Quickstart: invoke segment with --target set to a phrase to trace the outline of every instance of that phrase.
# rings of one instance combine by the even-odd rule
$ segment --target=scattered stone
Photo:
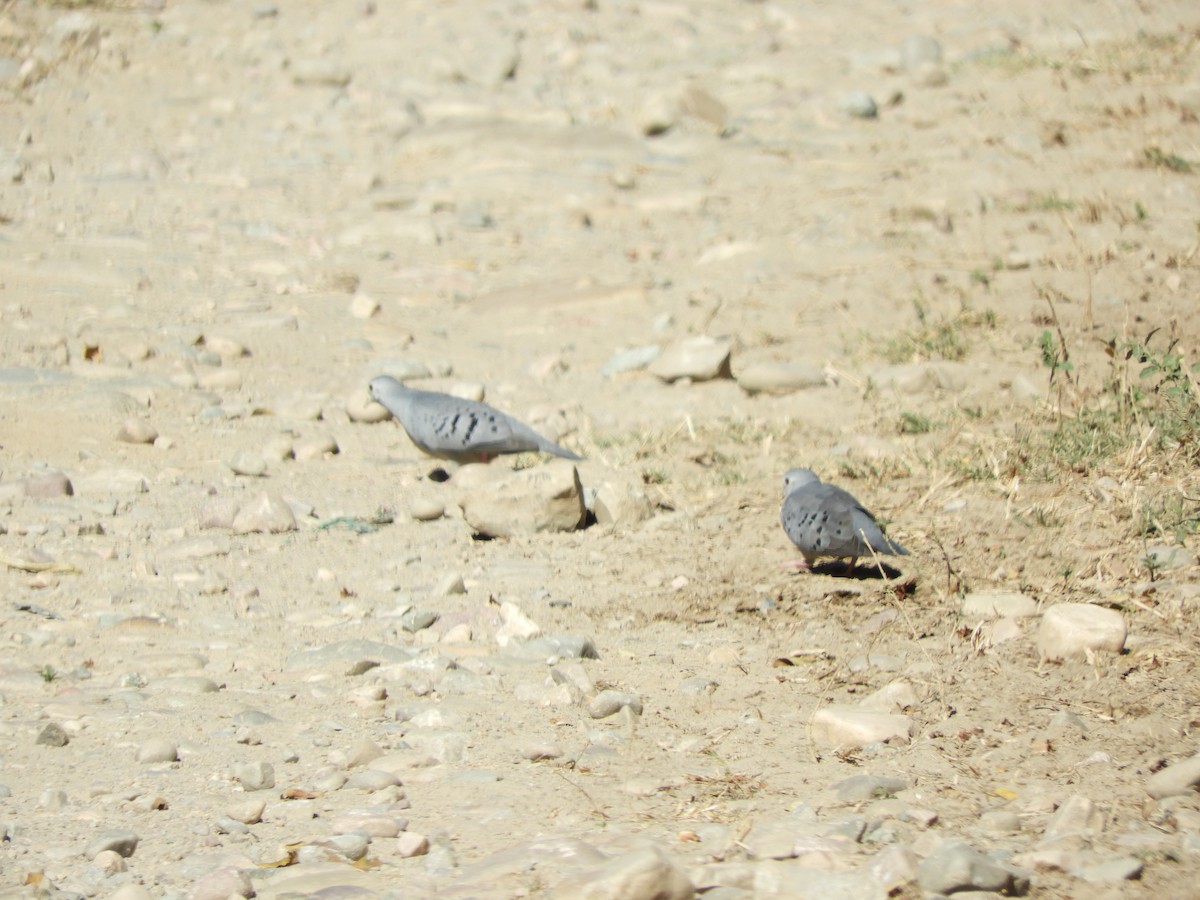
[[[431,610],[420,610],[412,609],[401,615],[400,620],[401,628],[410,633],[415,633],[431,627],[439,619],[439,614]]]
[[[970,593],[963,599],[962,614],[967,617],[1000,618],[1026,617],[1036,615],[1038,610],[1038,603],[1032,598],[1019,592],[997,591],[983,591]]]
[[[361,293],[356,293],[352,298],[349,305],[349,311],[351,316],[358,319],[368,319],[376,315],[380,309],[379,303],[369,296]]]
[[[320,459],[339,454],[340,449],[336,440],[330,436],[322,436],[296,442],[294,446],[294,458],[299,461]]]
[[[1146,790],[1150,797],[1157,799],[1190,794],[1200,789],[1200,754],[1175,763],[1154,773],[1147,779]]]
[[[445,513],[445,506],[443,502],[434,498],[418,496],[409,501],[409,511],[412,518],[418,521],[433,521],[441,518]]]
[[[649,372],[667,383],[683,379],[699,381],[730,377],[731,340],[727,338],[714,338],[700,335],[683,339],[669,346],[649,367]]]
[[[251,477],[260,477],[266,475],[267,465],[262,456],[251,451],[242,450],[235,453],[233,457],[227,463],[228,467],[237,475]]]
[[[691,900],[695,894],[695,888],[687,876],[656,847],[647,847],[614,857],[600,866],[565,878],[554,886],[552,892],[554,897],[574,897],[592,900]]]
[[[186,895],[186,900],[231,900],[231,898],[247,898],[254,897],[256,892],[247,874],[240,869],[230,866],[223,866],[207,873],[195,880]]]
[[[234,770],[234,777],[246,791],[255,791],[269,789],[275,787],[275,779],[274,768],[270,763],[263,761],[238,765]]]
[[[292,509],[279,495],[264,491],[249,503],[239,509],[232,521],[232,529],[236,534],[259,533],[277,534],[297,530],[298,526]]]
[[[1019,832],[1022,828],[1021,818],[1018,813],[1004,809],[988,810],[979,816],[978,823],[979,829],[985,833],[992,834],[1009,834]]]
[[[600,369],[600,374],[607,378],[633,371],[644,369],[661,355],[661,348],[656,344],[651,344],[620,351],[614,354]]]
[[[123,442],[138,444],[153,444],[159,436],[158,431],[147,421],[143,419],[131,418],[125,420],[117,434],[117,439]]]
[[[842,748],[857,748],[871,743],[895,740],[907,741],[911,735],[912,723],[908,716],[897,714],[865,710],[852,706],[836,704],[822,708],[815,713],[811,722],[812,739],[817,744]]]
[[[53,471],[30,476],[20,481],[21,489],[25,496],[38,499],[49,499],[64,496],[72,496],[75,492],[71,481],[64,473]]]
[[[178,760],[178,750],[175,744],[164,738],[151,738],[140,745],[136,752],[135,757],[138,762],[145,763],[170,763]]]
[[[397,836],[394,848],[397,855],[403,858],[409,858],[426,855],[430,848],[430,843],[424,835],[414,832],[405,831]]]
[[[1072,869],[1068,873],[1073,877],[1093,883],[1115,883],[1127,880],[1134,880],[1141,877],[1144,865],[1140,859],[1127,856],[1118,856],[1107,860]]]
[[[246,825],[258,824],[262,819],[266,806],[265,801],[260,799],[251,799],[233,804],[226,808],[225,813],[229,818]]]
[[[114,851],[110,850],[105,850],[98,853],[91,862],[107,875],[110,875],[122,872],[127,871],[128,866],[123,857]]]
[[[590,508],[598,525],[610,525],[615,528],[629,528],[650,519],[654,513],[654,506],[641,480],[634,473],[622,472],[606,473],[596,485]]]
[[[1123,616],[1117,611],[1089,604],[1058,604],[1045,610],[1037,637],[1037,647],[1044,660],[1061,660],[1082,655],[1089,651],[1105,651],[1118,653],[1123,649],[1126,638],[1126,628]]]
[[[648,98],[637,115],[637,126],[643,135],[650,137],[656,137],[664,134],[672,129],[678,123],[680,111],[677,97],[668,93],[656,93]]]
[[[878,114],[877,104],[873,97],[865,91],[855,90],[844,95],[841,99],[839,105],[842,112],[851,117],[865,119],[875,119]]]
[[[586,512],[579,474],[574,464],[564,460],[555,460],[535,468],[527,469],[459,491],[457,501],[468,524],[479,534],[490,537],[509,537],[522,534],[575,530],[583,523]]]
[[[66,746],[69,742],[69,738],[64,728],[57,723],[52,722],[45,725],[38,734],[36,740],[36,744],[53,747],[61,747]]]
[[[347,415],[352,422],[371,424],[384,421],[391,417],[390,411],[385,407],[372,399],[368,388],[365,384],[353,392],[347,399],[345,408]]]
[[[1022,894],[1028,889],[1029,877],[1008,868],[981,854],[966,843],[958,840],[946,840],[918,865],[918,883],[922,889],[931,893],[950,894],[965,891],[987,891]]]
[[[748,393],[788,394],[799,390],[823,386],[826,382],[826,375],[820,367],[796,362],[760,361],[739,368],[736,377],[738,385]]]
[[[705,89],[695,84],[690,84],[683,89],[680,99],[682,111],[709,124],[715,128],[718,134],[725,133],[728,117],[728,111],[725,105]]]
[[[99,854],[106,851],[112,851],[124,858],[128,858],[133,855],[139,843],[139,837],[136,833],[126,830],[109,830],[101,833],[88,842],[83,852],[84,858],[93,859]]]
[[[628,708],[635,714],[640,716],[643,710],[641,699],[634,694],[627,692],[610,689],[602,691],[589,701],[587,707],[588,714],[593,718],[600,719],[614,715],[624,708]]]
[[[465,584],[461,574],[452,572],[445,575],[440,578],[435,587],[433,593],[434,596],[442,597],[465,594],[466,590]]]

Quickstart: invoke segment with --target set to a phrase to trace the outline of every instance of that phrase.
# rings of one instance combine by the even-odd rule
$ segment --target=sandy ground
[[[1200,15],[1190,3],[970,3],[546,2],[78,4],[73,8],[12,0],[0,5],[0,779],[0,885],[19,896],[54,890],[91,896],[225,896],[203,880],[215,871],[252,871],[259,896],[280,896],[288,870],[332,872],[364,895],[543,896],[575,869],[566,862],[485,867],[533,840],[573,837],[607,851],[649,840],[697,884],[705,863],[764,860],[755,832],[809,807],[829,824],[863,819],[873,835],[811,862],[817,870],[854,870],[891,845],[915,865],[951,837],[1025,866],[1034,897],[1195,896],[1200,864],[1200,802],[1149,798],[1147,777],[1196,751],[1195,433],[1166,441],[1140,417],[1109,452],[1061,451],[1062,422],[1113,411],[1125,377],[1149,388],[1121,347],[1133,339],[1198,360],[1197,247],[1200,200]],[[583,453],[582,483],[622,476],[654,505],[651,519],[483,542],[396,423],[348,418],[373,373],[427,366],[426,386],[485,385],[487,398]],[[853,490],[912,552],[886,580],[870,569],[789,574],[792,549],[778,524],[780,477],[803,464]],[[1039,606],[1085,602],[1121,612],[1126,649],[1043,661],[1037,616],[1000,624],[961,613],[964,594],[1019,591]],[[381,835],[357,867],[293,851],[331,836],[337,816],[381,802],[339,782],[379,754],[400,774],[384,805],[432,850],[409,860]],[[912,737],[855,749],[822,745],[812,734],[813,715],[901,682]],[[733,377],[667,384],[646,371],[600,373],[617,351],[699,335],[730,338]],[[600,658],[549,666],[497,645],[501,603],[512,603],[545,634],[588,637]],[[268,490],[299,510],[296,532],[238,534],[205,524]],[[736,377],[769,360],[804,364],[825,374],[820,386],[751,395]],[[361,671],[353,655],[307,666],[296,654],[361,638],[413,653]],[[835,786],[860,773],[904,779],[898,801],[838,800]],[[643,712],[591,719],[587,683],[636,694]],[[283,441],[308,458],[269,458],[265,477],[235,475],[228,462]],[[93,860],[88,841],[115,829],[140,837],[129,858]],[[1087,863],[1138,859],[1138,880],[1087,880],[1069,873]],[[26,496],[23,480],[63,472],[74,495]],[[395,522],[365,533],[322,523],[395,509]],[[1085,812],[1066,840],[1046,831],[1063,805]],[[272,765],[275,787],[253,792],[240,766]],[[441,616],[415,635],[401,624],[409,607]],[[153,444],[118,439],[128,420],[154,428]],[[982,827],[995,810],[1017,813],[1019,831]],[[178,761],[143,760],[150,740],[168,741]],[[228,823],[257,798],[266,802],[260,823]],[[875,99],[875,118],[848,114],[858,91]],[[416,502],[446,505],[434,522],[408,515]],[[64,729],[65,747],[38,742],[48,723]],[[456,624],[470,628],[469,642],[442,641]],[[903,878],[875,888],[922,895]]]

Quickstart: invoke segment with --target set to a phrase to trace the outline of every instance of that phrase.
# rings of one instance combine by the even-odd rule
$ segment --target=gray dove
[[[498,455],[532,451],[540,451],[577,461],[582,457],[550,441],[520,421],[486,404],[437,392],[412,389],[391,376],[383,375],[372,379],[369,384],[370,397],[388,409],[419,448],[432,456],[462,462],[485,462]]]
[[[821,482],[817,475],[807,468],[793,468],[784,475],[784,498],[781,511],[782,525],[789,538],[801,551],[803,558],[789,565],[808,571],[818,557],[850,558],[848,571],[852,571],[859,557],[871,554],[908,555],[908,551],[885,536],[872,514],[848,492],[839,487]]]

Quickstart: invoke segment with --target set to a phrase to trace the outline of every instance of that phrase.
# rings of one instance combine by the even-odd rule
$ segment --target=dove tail
[[[583,457],[548,440],[544,440],[541,444],[540,449],[545,452],[570,460],[582,460]]]

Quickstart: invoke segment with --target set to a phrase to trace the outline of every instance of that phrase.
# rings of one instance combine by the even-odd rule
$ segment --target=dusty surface
[[[0,885],[37,881],[95,897],[143,883],[154,896],[181,895],[223,864],[250,871],[262,897],[288,872],[286,845],[328,837],[336,814],[376,802],[361,790],[329,788],[366,744],[402,757],[407,829],[431,838],[432,854],[404,860],[380,837],[361,868],[329,864],[366,892],[539,895],[571,868],[553,863],[478,876],[471,866],[541,836],[574,836],[603,848],[646,837],[689,874],[710,860],[755,860],[752,832],[808,803],[825,822],[865,817],[872,835],[824,861],[851,870],[894,843],[922,858],[949,836],[1005,857],[1038,851],[1055,806],[1078,796],[1098,812],[1066,853],[1142,860],[1140,881],[1091,884],[1050,866],[1032,867],[1032,896],[1190,896],[1200,870],[1200,804],[1151,802],[1146,777],[1195,751],[1195,447],[1135,420],[1110,454],[1056,455],[1050,437],[1083,410],[1113,411],[1125,340],[1146,338],[1198,360],[1200,17],[1190,3],[1025,3],[988,17],[975,4],[609,3],[304,3],[169,2],[160,10],[87,5],[82,12],[20,1],[0,5],[0,489],[0,785]],[[346,405],[374,373],[423,363],[441,390],[465,381],[584,455],[584,486],[614,470],[642,483],[656,510],[648,522],[479,542],[396,424],[350,421]],[[792,550],[778,524],[779,478],[804,464],[852,489],[911,551],[892,579],[786,572]],[[1130,633],[1123,653],[1041,662],[1033,617],[1000,634],[960,611],[964,592],[1019,590],[1042,605],[1081,601],[1120,610]],[[581,664],[595,685],[636,693],[643,713],[598,720],[549,686],[546,660],[518,661],[494,640],[502,601],[514,603],[547,634],[590,637],[600,657]],[[913,688],[911,740],[840,751],[813,741],[812,715],[900,680]],[[732,337],[732,378],[668,385],[645,371],[600,374],[616,351],[697,334]],[[212,503],[242,504],[267,489],[301,507],[298,532],[244,535],[202,526]],[[295,653],[360,638],[412,650],[419,665],[289,667]],[[750,396],[735,379],[749,365],[774,359],[824,369],[824,386]],[[833,797],[834,785],[862,772],[905,779],[901,807],[935,812],[936,821]],[[263,478],[234,475],[227,463],[239,450],[257,454],[282,434],[296,444],[331,437],[340,452],[269,462]],[[83,853],[95,835],[115,828],[141,837],[124,870],[107,874]],[[49,468],[72,479],[74,496],[26,497],[18,482]],[[257,796],[267,811],[243,833],[215,825],[231,806]],[[940,41],[942,63],[906,67],[900,46],[913,35]],[[367,534],[320,524],[394,508],[396,521]],[[236,766],[271,762],[275,788],[244,792]],[[684,97],[669,130],[646,137],[647,110]],[[1149,544],[1185,546],[1182,567],[1147,569]],[[1019,813],[1020,832],[987,832],[979,817],[993,808]],[[842,109],[852,90],[874,96],[878,118],[853,118]],[[151,737],[177,745],[177,763],[138,762]],[[442,617],[416,636],[399,625],[408,605]],[[117,440],[129,418],[156,429],[154,445]],[[424,523],[407,514],[415,500],[446,503],[447,516]],[[51,721],[70,737],[62,748],[36,742]],[[470,643],[434,643],[460,622],[472,626]],[[436,586],[458,573],[467,593],[437,596]],[[379,303],[371,318],[351,314],[356,294]],[[539,745],[558,747],[558,760],[525,759]],[[1065,346],[1072,368],[1048,376]],[[247,727],[246,709],[274,719]]]

